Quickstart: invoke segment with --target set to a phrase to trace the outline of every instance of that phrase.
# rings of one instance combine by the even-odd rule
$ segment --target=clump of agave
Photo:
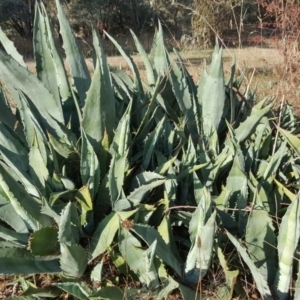
[[[132,33],[137,49],[145,64],[148,83],[142,82],[138,69],[131,57],[108,35],[130,67],[133,77],[120,70],[109,68],[97,33],[93,30],[94,72],[91,76],[58,0],[56,0],[58,15],[66,58],[71,74],[69,79],[62,58],[57,49],[47,14],[42,3],[37,3],[34,26],[34,47],[37,75],[32,74],[12,44],[0,30],[0,39],[6,51],[0,54],[0,275],[54,273],[62,279],[43,290],[20,276],[24,294],[39,297],[56,297],[62,290],[80,299],[132,299],[139,293],[148,292],[157,299],[165,299],[177,288],[186,300],[204,297],[194,287],[199,286],[213,263],[222,265],[225,281],[217,290],[220,299],[230,299],[238,282],[238,255],[232,263],[227,254],[235,249],[249,270],[263,299],[288,299],[293,275],[297,273],[294,257],[300,234],[299,184],[300,170],[300,141],[296,134],[298,126],[291,107],[286,104],[280,114],[271,111],[273,103],[265,99],[252,106],[246,102],[253,96],[247,93],[239,97],[242,80],[234,77],[235,67],[234,61],[229,79],[224,79],[222,60],[222,49],[216,46],[209,71],[204,70],[197,86],[187,71],[179,54],[174,50],[176,60],[166,51],[161,24],[156,32],[150,57],[146,54],[137,37]],[[139,279],[142,289],[115,287],[109,279],[101,276],[106,255],[123,275]],[[299,296],[299,283],[297,278],[294,295],[295,299]],[[91,286],[87,282],[87,278],[99,284]]]

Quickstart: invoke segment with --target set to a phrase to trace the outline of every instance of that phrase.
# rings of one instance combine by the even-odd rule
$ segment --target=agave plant
[[[58,51],[50,22],[43,4],[36,3],[33,41],[37,75],[30,73],[22,58],[1,30],[0,39],[6,51],[0,51],[0,261],[0,275],[54,273],[62,280],[42,290],[20,276],[25,295],[56,297],[62,290],[80,299],[131,299],[141,290],[112,286],[108,279],[103,278],[104,258],[109,255],[112,262],[122,274],[138,278],[144,291],[159,299],[165,299],[174,289],[179,289],[184,299],[203,298],[192,286],[200,284],[213,263],[219,263],[224,270],[225,284],[218,289],[219,296],[224,300],[232,297],[239,273],[236,264],[226,259],[229,240],[250,270],[259,292],[264,299],[287,299],[293,273],[293,258],[299,239],[299,169],[300,141],[296,135],[298,126],[290,106],[286,105],[280,113],[271,114],[273,102],[268,99],[249,105],[252,96],[246,91],[241,98],[241,78],[234,79],[235,61],[228,79],[223,78],[222,49],[216,46],[209,71],[204,68],[200,82],[196,85],[186,69],[179,53],[169,54],[164,45],[163,31],[160,23],[155,35],[151,53],[147,55],[136,36],[132,33],[137,49],[145,64],[148,83],[142,82],[138,69],[133,60],[111,36],[107,34],[131,69],[132,77],[120,70],[109,67],[97,32],[93,30],[94,72],[91,76],[59,1],[55,0],[66,59],[71,72],[68,78],[63,59]],[[88,276],[92,281],[102,283],[96,288],[86,283]]]

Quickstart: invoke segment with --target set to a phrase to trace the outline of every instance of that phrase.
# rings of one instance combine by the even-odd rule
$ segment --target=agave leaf
[[[124,291],[119,288],[115,286],[105,286],[107,287],[103,287],[94,293],[89,297],[89,299],[114,300],[123,300],[124,298],[125,291]]]
[[[266,158],[269,153],[270,146],[268,142],[272,137],[271,138],[272,133],[272,129],[271,129],[269,120],[267,116],[263,116],[259,122],[256,127],[255,133],[256,135],[254,143],[254,148],[256,152],[256,156],[258,160],[259,159]]]
[[[295,199],[296,195],[293,193],[287,188],[277,180],[274,177],[274,181],[280,190],[282,190],[287,197],[288,197],[290,201],[293,201]]]
[[[125,259],[130,268],[134,273],[138,274],[139,278],[142,283],[147,285],[148,288],[155,288],[159,284],[155,267],[153,263],[153,260],[157,243],[156,239],[147,250],[143,250],[140,241],[128,230],[122,227],[119,231],[119,248],[122,255]]]
[[[176,200],[177,194],[177,189],[178,183],[177,181],[175,172],[172,166],[171,165],[168,171],[167,176],[165,183],[165,191],[167,199],[169,201],[175,202]]]
[[[44,83],[46,87],[51,93],[55,99],[57,108],[62,110],[56,74],[56,70],[52,56],[47,39],[47,35],[48,35],[44,17],[42,14],[38,3],[36,3],[35,10],[35,15],[34,22],[33,39],[34,53],[36,64],[37,77]]]
[[[45,257],[46,258],[35,257],[28,251],[24,249],[0,248],[0,274],[5,276],[9,275],[26,274],[51,273],[60,273],[61,271],[59,264],[59,260],[57,258]]]
[[[62,270],[67,276],[76,277],[81,277],[83,274],[86,268],[88,260],[88,254],[86,250],[79,245],[75,245],[69,246],[67,244],[61,243],[60,248],[61,252],[60,265]]]
[[[150,115],[154,113],[152,112],[155,111],[156,105],[155,107],[156,102],[155,101],[159,92],[161,81],[161,77],[158,77],[155,85],[152,91],[151,92],[151,99],[149,100],[149,104],[145,113],[140,123],[137,131],[136,136],[138,136],[141,131],[143,131],[144,128],[147,127],[148,122],[149,124]]]
[[[15,132],[19,139],[25,142],[25,138],[23,129],[12,110],[12,108],[9,103],[0,84],[0,118],[1,122],[5,125],[11,130]]]
[[[205,136],[210,136],[211,132],[217,131],[219,127],[223,113],[225,102],[225,88],[222,59],[222,48],[221,50],[217,44],[212,55],[212,60],[210,68],[209,73],[204,76],[200,81],[198,88],[198,96],[200,96],[199,102],[201,103],[202,109],[203,128]]]
[[[32,254],[39,256],[47,256],[54,255],[59,253],[58,232],[59,231],[55,228],[51,227],[44,227],[35,232],[30,235],[28,247]]]
[[[158,232],[161,236],[168,247],[169,247],[173,254],[179,262],[181,260],[177,248],[171,225],[170,217],[167,215],[165,215],[157,229]]]
[[[286,142],[283,142],[279,149],[278,150],[274,155],[272,155],[271,159],[264,173],[263,178],[268,181],[272,180],[281,164],[282,159],[286,151]]]
[[[160,290],[158,294],[157,299],[167,299],[170,294],[176,289],[180,286],[179,285],[172,277],[168,277],[168,279],[165,283],[165,286]]]
[[[231,125],[234,121],[234,120],[236,113],[236,106],[235,99],[233,91],[234,76],[236,67],[236,57],[234,56],[232,60],[230,77],[228,78],[228,82],[227,84],[229,87],[230,108],[230,123]]]
[[[49,202],[51,206],[54,206],[58,200],[59,201],[61,198],[62,200],[67,199],[72,199],[74,195],[75,191],[74,191],[66,190],[68,191],[57,192],[51,193],[49,198]],[[75,195],[77,196],[77,192]],[[80,191],[81,190],[77,191],[80,192]]]
[[[43,3],[40,1],[39,6],[44,18],[46,29],[45,33],[46,33],[47,40],[49,49],[51,52],[51,54],[55,68],[57,81],[59,92],[63,107],[63,111],[65,123],[71,122],[71,127],[77,132],[76,128],[79,128],[79,119],[81,118],[81,114],[76,111],[76,107],[78,107],[77,99],[74,95],[71,90],[70,85],[63,61],[56,46],[55,40],[54,40],[52,27],[45,8]]]
[[[76,151],[75,143],[74,145],[71,137],[71,139],[70,139],[67,132],[66,133],[65,135],[64,133],[60,139],[58,139],[50,134],[48,133],[49,140],[51,145],[56,152],[60,155],[65,158],[67,158]]]
[[[225,146],[222,151],[216,158],[213,164],[209,164],[207,163],[199,166],[204,166],[208,164],[207,168],[202,168],[203,172],[201,173],[205,175],[204,179],[207,175],[208,177],[206,182],[206,186],[208,186],[212,185],[215,181],[219,173],[224,169],[232,162],[235,152],[234,146],[232,145],[225,145]],[[204,158],[207,159],[209,158]]]
[[[11,42],[1,28],[0,26],[0,41],[4,48],[7,54],[11,56],[14,59],[21,65],[26,68],[27,68],[27,66],[24,61],[23,58],[18,52],[13,43],[14,42]]]
[[[265,209],[258,196],[256,191],[254,197],[253,204],[251,212],[248,218],[248,221],[246,229],[245,242],[250,257],[260,273],[268,283],[270,285],[274,282],[276,271],[276,237],[273,226],[272,221],[268,213]]]
[[[238,252],[241,256],[249,268],[256,283],[258,291],[260,292],[262,299],[267,300],[272,300],[273,298],[270,291],[267,281],[265,280],[263,276],[253,262],[246,250],[236,238],[228,232],[227,231],[227,235],[229,239],[233,244],[236,248]]]
[[[185,268],[185,279],[188,283],[197,284],[206,274],[211,262],[212,253],[214,238],[215,225],[216,211],[211,214],[211,202],[209,193],[205,193],[200,200],[196,210],[194,213],[190,222],[189,231],[192,244],[186,261]]]
[[[162,176],[155,173],[149,172],[143,172],[137,176],[136,180],[138,183],[138,187],[133,191],[130,194],[127,198],[128,200],[133,202],[136,205],[142,202],[146,194],[151,190],[161,185],[165,182],[165,178]]]
[[[83,109],[83,116],[82,125],[97,154],[99,150],[100,143],[103,139],[105,131],[108,136],[109,144],[111,143],[114,135],[115,119],[115,100],[109,70],[104,52],[98,36],[95,30],[93,30],[93,42],[97,57],[95,69],[90,88],[87,93],[85,105]]]
[[[251,115],[243,122],[240,125],[236,130],[235,128],[235,136],[238,142],[242,142],[248,138],[248,137],[256,127],[256,125],[260,120],[263,116],[269,112],[273,105],[273,103],[271,103],[263,108],[261,108],[262,103],[259,102],[259,103],[254,106],[252,110]],[[263,102],[265,101],[260,101]]]
[[[172,156],[170,160],[166,161],[163,163],[159,163],[157,168],[155,172],[158,174],[163,175],[169,171],[170,167],[172,167],[172,166],[176,160],[177,158],[177,156]],[[165,158],[164,154],[163,157]]]
[[[283,218],[279,230],[278,239],[278,243],[277,250],[278,248],[279,267],[275,279],[274,286],[280,299],[288,299],[289,293],[290,284],[292,277],[293,264],[294,258],[294,254],[299,241],[300,231],[300,210],[299,206],[300,202],[300,194],[298,194],[296,198],[289,206]]]
[[[162,261],[168,265],[180,276],[181,276],[181,267],[179,262],[175,257],[156,229],[152,227],[142,225],[138,224],[134,224],[131,228],[130,230],[133,232],[146,242],[149,247],[156,239],[157,243],[156,250],[156,254]]]
[[[11,203],[9,202],[1,196],[0,197],[0,219],[10,226],[14,230],[19,233],[28,233],[28,229],[25,222],[24,221],[18,214],[14,209]],[[0,194],[2,193],[0,190]]]
[[[156,98],[157,103],[162,107],[169,116],[173,122],[178,123],[179,121],[179,119],[172,105],[168,100],[167,102],[167,97],[163,97],[160,93],[157,93]],[[156,90],[155,85],[153,87],[149,86],[144,83],[144,86],[147,91],[153,95],[155,90]],[[156,91],[161,91],[163,83],[161,79],[158,86],[159,88],[160,89]],[[158,82],[157,80],[156,83]],[[159,78],[161,78],[160,76]],[[153,99],[153,96],[152,97]]]
[[[23,290],[22,296],[24,296],[26,300],[28,300],[32,298],[29,296],[34,296],[33,299],[39,298],[50,298],[59,297],[61,293],[59,289],[55,287],[51,286],[41,288],[37,288],[34,284],[29,281],[25,280],[22,276],[19,280],[21,284],[21,286]]]
[[[282,135],[286,140],[292,148],[296,152],[299,157],[300,155],[300,140],[297,136],[286,130],[279,127],[277,127],[277,129]]]
[[[248,216],[244,210],[248,205],[248,181],[242,166],[239,161],[237,154],[234,159],[233,164],[227,179],[226,189],[230,190],[231,194],[229,200],[229,207],[235,209],[236,207],[239,211],[235,215],[235,219],[237,219],[239,232],[240,236],[244,236],[247,223]]]
[[[152,127],[153,129],[153,124],[156,119],[158,119],[158,116],[157,118],[159,108],[157,105],[154,109],[152,116],[149,119],[148,123],[146,123],[145,122],[144,127],[142,127],[138,135],[135,136],[133,141],[132,144],[140,144],[144,143],[147,137],[149,137],[149,132],[150,134]],[[142,122],[142,117],[141,120],[140,122]]]
[[[145,143],[143,152],[143,156],[142,169],[143,167],[146,171],[147,170],[155,147],[160,135],[163,128],[163,125],[165,121],[165,117],[163,117],[161,121],[160,120],[156,127],[147,139]]]
[[[110,68],[110,71],[111,73],[118,83],[127,96],[128,97],[127,102],[132,98],[132,92],[136,91],[136,89],[134,83],[132,79],[128,74],[128,73],[118,68]]]
[[[55,66],[56,73],[58,86],[59,88],[61,98],[64,105],[65,105],[65,101],[71,98],[72,96],[68,79],[61,56],[60,56],[56,46],[55,41],[53,35],[51,24],[44,5],[41,1],[39,4],[39,6],[45,22],[45,31],[47,39],[49,49],[50,49],[52,57],[53,57],[53,62]]]
[[[0,226],[0,238],[6,241],[8,241],[14,244],[19,247],[26,247],[26,246],[28,239],[28,233],[22,233],[16,232],[10,229]]]
[[[220,263],[225,274],[226,283],[225,292],[225,296],[223,293],[223,299],[232,299],[233,291],[234,291],[234,287],[236,283],[238,274],[239,274],[239,270],[230,271],[228,267],[228,265],[225,256],[222,252],[221,248],[219,247],[218,246],[217,252]]]
[[[119,100],[123,101],[125,102],[119,105],[123,108],[122,104],[127,103],[130,101],[132,95],[133,87],[132,89],[133,83],[133,82],[129,75],[124,71],[110,66],[110,71],[112,83],[115,89],[115,94]]]
[[[167,285],[159,292],[157,300],[158,299],[167,299],[168,297],[175,289],[179,289],[183,300],[188,300],[192,299],[197,300],[205,300],[206,298],[205,296],[201,294],[196,290],[196,291],[186,286],[175,281],[172,277],[168,276],[167,283]]]
[[[86,229],[93,225],[93,202],[90,193],[89,189],[85,186],[84,186],[78,190],[75,195],[76,200],[80,203],[81,209],[81,217],[80,215],[81,220],[81,224],[89,227],[84,228]]]
[[[86,97],[86,93],[90,87],[91,81],[89,72],[86,63],[82,54],[77,44],[72,30],[66,18],[62,7],[59,0],[56,0],[57,12],[58,19],[60,24],[60,33],[63,39],[63,46],[66,54],[66,58],[70,66],[72,78],[76,90],[79,96],[81,107],[83,107],[85,102]]]
[[[67,244],[65,245],[71,246],[75,244],[76,243],[75,240],[72,230],[71,217],[71,202],[69,202],[64,209],[60,217],[60,221],[58,225],[59,225],[58,239],[61,244]]]
[[[193,96],[194,98],[193,92],[190,88],[188,79],[186,75],[178,66],[172,59],[170,55],[168,57],[170,64],[170,72],[169,79],[171,83],[172,87],[174,93],[180,108],[183,116],[186,118],[187,126],[192,138],[195,142],[199,140],[199,131],[197,126],[196,117],[198,114],[197,109],[193,103]]]
[[[108,183],[111,200],[112,205],[114,205],[117,200],[119,200],[119,199],[122,194],[122,188],[124,183],[125,173],[126,160],[128,152],[123,155],[125,156],[120,157],[117,161],[115,155],[113,155],[108,176]]]
[[[114,38],[112,38],[106,31],[105,33],[107,37],[108,37],[118,50],[122,56],[125,60],[132,72],[134,77],[135,88],[137,89],[138,93],[138,97],[139,97],[138,101],[140,101],[140,105],[142,104],[144,96],[142,83],[141,80],[138,68],[137,67],[133,60],[124,50],[117,42]]]
[[[166,51],[164,41],[164,36],[162,26],[160,20],[158,20],[158,30],[155,35],[153,41],[153,43],[151,51],[151,59],[153,60],[153,64],[155,67],[155,74],[160,75],[164,76],[165,75],[167,71],[169,66],[168,64]]]
[[[174,153],[174,145],[177,137],[176,132],[173,127],[171,123],[167,121],[165,124],[164,132],[165,136],[164,141],[164,153],[168,154],[168,157],[169,159],[177,156],[175,151]],[[183,137],[181,140],[181,144],[177,145],[175,149],[179,152],[176,152],[179,153],[180,152],[183,145]],[[174,122],[177,123],[179,122]]]
[[[95,259],[98,256],[106,251],[111,244],[113,240],[115,235],[119,228],[119,224],[120,220],[125,220],[131,217],[137,210],[131,210],[133,211],[121,212],[114,212],[105,217],[98,225],[94,233],[93,237],[89,246],[89,250],[92,254],[91,260]]]
[[[43,131],[43,130],[40,125],[39,122],[35,116],[26,98],[25,93],[24,95],[22,91],[19,91],[19,98],[20,102],[19,111],[21,119],[23,125],[26,138],[28,147],[30,149],[33,144],[35,139],[40,150],[44,163],[45,165],[47,162],[47,152],[46,148],[47,140],[46,136]]]
[[[35,114],[40,120],[42,126],[46,128],[49,132],[58,136],[62,135],[58,126],[58,123],[64,124],[64,120],[61,108],[57,106],[56,102],[53,96],[39,80],[25,68],[18,64],[15,60],[1,52],[0,53],[0,76],[10,94],[18,107],[20,107],[19,94],[19,89],[25,94],[36,109]],[[47,99],[47,101],[40,101],[40,99]]]
[[[211,201],[211,197],[208,189],[204,186],[203,185],[199,179],[197,173],[193,173],[194,194],[195,200],[198,206],[201,203],[199,202],[203,202],[202,205],[204,205],[206,211],[210,211],[208,209],[210,205]]]
[[[30,149],[29,156],[30,173],[36,185],[40,192],[44,194],[45,192],[45,184],[48,179],[49,175],[49,171],[47,167],[47,162],[44,161],[44,158],[45,154],[41,152],[45,149],[40,149],[40,144],[38,141],[37,135],[33,141],[33,143]]]
[[[81,150],[80,169],[82,184],[88,186],[92,198],[93,200],[97,192],[100,182],[100,168],[98,159],[96,154],[90,142],[85,133],[83,128],[81,129],[82,133],[81,135],[82,139]]]
[[[86,288],[81,284],[77,282],[62,282],[60,283],[55,283],[51,284],[53,285],[68,293],[72,295],[78,299],[83,300],[88,300],[90,295],[90,293],[87,288]]]
[[[17,180],[22,182],[28,192],[29,193],[37,197],[40,195],[36,188],[31,182],[27,173],[29,169],[28,155],[27,150],[20,142],[18,139],[17,140],[1,122],[0,125],[0,156],[11,169],[15,173]]]
[[[185,178],[187,176],[199,170],[200,170],[208,165],[208,163],[203,163],[205,164],[201,164],[188,167],[190,168],[185,169],[178,174],[176,178],[177,178],[177,182],[179,182]]]
[[[146,72],[148,80],[149,85],[155,85],[156,80],[155,78],[155,74],[151,63],[145,50],[137,37],[131,29],[130,31],[132,36],[139,54],[143,61],[146,68]]]
[[[17,182],[13,178],[3,167],[4,166],[0,165],[0,183],[1,195],[5,197],[12,205],[15,210],[24,221],[29,228],[36,230],[41,226],[46,226],[50,223],[50,218],[40,214],[41,207],[39,203],[25,191],[23,187]]]
[[[21,144],[19,140],[14,137],[7,128],[6,126],[1,123],[0,124],[0,153],[5,162],[11,167],[17,168],[18,169],[20,173],[26,174],[29,168],[28,155],[27,149]]]
[[[94,210],[93,208],[95,222],[98,223],[108,214],[110,209],[111,209],[111,200],[109,188],[108,174],[106,174],[103,179],[99,187],[97,195],[95,199],[94,200]]]
[[[101,282],[102,280],[102,273],[104,262],[105,261],[101,260],[100,263],[97,264],[93,269],[90,276],[92,282]]]
[[[47,200],[43,197],[42,198],[42,206],[41,213],[50,217],[55,220],[55,221],[58,225],[60,222],[60,217],[53,209],[49,204]]]
[[[111,145],[110,151],[111,153],[115,153],[117,159],[125,155],[126,152],[129,148],[131,144],[131,138],[130,125],[131,113],[132,101],[130,101],[130,102],[127,107],[127,108],[118,124],[113,141]]]
[[[134,83],[127,86],[127,89],[132,91],[133,95],[128,98],[132,100],[132,108],[133,114],[131,114],[132,123],[136,129],[138,128],[142,120],[145,113],[145,109],[146,99],[143,88],[138,69],[131,57],[128,55],[126,53],[118,43],[111,37],[107,33],[107,35],[114,44],[125,60],[129,66],[134,75]],[[132,80],[127,76],[129,75],[124,76],[123,72],[117,72],[119,77],[122,73],[122,81],[125,76],[125,78],[125,80],[130,82]],[[114,72],[116,73],[115,69]]]

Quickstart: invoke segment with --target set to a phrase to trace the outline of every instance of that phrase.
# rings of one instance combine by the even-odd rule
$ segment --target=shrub
[[[0,37],[7,53],[0,51],[0,75],[1,81],[0,108],[0,275],[55,273],[59,278],[44,290],[36,286],[24,277],[20,278],[25,295],[56,297],[62,290],[79,299],[101,298],[110,299],[132,298],[139,294],[147,293],[159,300],[167,297],[173,291],[178,288],[184,299],[193,299],[201,294],[196,287],[207,276],[212,264],[219,264],[224,271],[224,284],[217,287],[216,291],[221,299],[230,299],[238,282],[238,275],[244,263],[250,272],[263,299],[272,299],[272,293],[285,300],[288,296],[291,280],[294,273],[293,259],[300,233],[299,185],[300,169],[298,165],[300,142],[296,135],[298,128],[291,106],[286,106],[278,113],[271,111],[273,103],[269,98],[253,104],[253,93],[239,91],[242,79],[234,77],[235,65],[233,61],[230,78],[223,78],[222,50],[216,45],[209,70],[204,69],[199,85],[195,84],[185,68],[180,55],[174,49],[176,59],[166,51],[161,25],[156,33],[150,57],[145,52],[136,36],[132,33],[138,51],[144,61],[147,72],[148,83],[142,82],[136,65],[111,36],[107,35],[126,60],[132,71],[133,79],[120,70],[109,68],[97,33],[93,30],[94,62],[94,73],[91,77],[58,0],[56,0],[59,21],[67,60],[72,74],[69,79],[54,42],[50,24],[43,3],[37,4],[34,27],[34,42],[37,76],[29,72],[22,58],[2,33]],[[125,279],[132,278],[140,283],[140,287],[114,284],[113,277],[104,277],[105,262],[107,255]],[[228,252],[236,255],[235,260],[228,259]],[[12,100],[16,107],[16,112],[12,113]],[[295,299],[299,292],[295,289]]]

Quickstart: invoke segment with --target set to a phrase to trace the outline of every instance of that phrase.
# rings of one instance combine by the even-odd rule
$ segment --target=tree
[[[98,27],[108,30],[122,32],[130,27],[133,30],[138,33],[144,25],[143,18],[147,12],[146,1],[134,0],[129,0],[125,1],[121,0],[73,0],[70,10],[70,14],[71,20],[74,25],[76,31],[80,28],[86,31],[90,31],[90,23],[98,24]]]
[[[171,31],[175,36],[180,37],[184,33],[191,34],[191,15],[192,15],[191,11],[194,0],[149,0],[153,16],[158,18],[163,21],[164,25],[168,27],[169,31]]]
[[[36,1],[41,1],[43,0],[0,0],[0,25],[7,29],[11,29],[17,33],[20,36],[29,40],[31,40],[33,36],[33,28],[35,9],[35,5]],[[43,1],[46,7],[48,11],[52,11],[55,7],[55,0],[48,0],[47,1]],[[60,2],[66,3],[70,3],[72,0],[64,0]]]
[[[32,39],[34,14],[35,0],[1,0],[0,5],[0,16],[1,24],[8,28],[13,29],[22,37],[28,39]]]

